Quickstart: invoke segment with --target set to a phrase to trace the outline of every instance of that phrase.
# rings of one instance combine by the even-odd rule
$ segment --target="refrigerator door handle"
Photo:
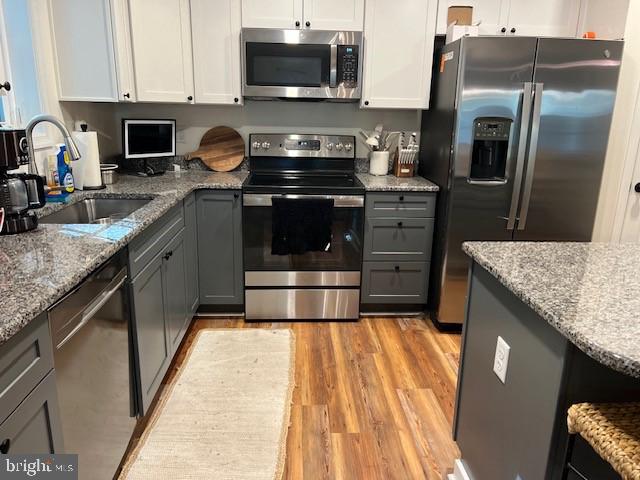
[[[531,113],[533,98],[533,83],[529,82],[524,82],[521,117],[515,176],[513,183],[513,187],[511,203],[509,214],[507,218],[507,230],[514,230],[516,221],[516,218],[520,196],[524,167],[525,162],[531,117]]]
[[[533,110],[531,126],[531,132],[525,180],[525,184],[518,223],[518,230],[524,230],[526,226],[527,217],[531,195],[533,184],[535,164],[537,153],[540,122],[543,87],[543,83],[535,83],[533,95]]]

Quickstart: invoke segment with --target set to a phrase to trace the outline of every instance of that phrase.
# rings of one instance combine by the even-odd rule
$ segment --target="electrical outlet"
[[[494,360],[493,371],[503,384],[507,383],[506,382],[506,376],[510,351],[510,347],[502,337],[498,335],[497,342]]]
[[[184,130],[180,130],[176,132],[176,142],[179,143],[185,143],[185,134]]]

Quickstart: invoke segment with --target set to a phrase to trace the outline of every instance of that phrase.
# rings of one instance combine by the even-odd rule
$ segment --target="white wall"
[[[627,14],[629,6],[629,0],[589,0],[583,3],[583,10],[581,13],[581,24],[579,34],[589,31],[596,32],[597,38],[608,39],[619,39],[624,37]]]
[[[640,17],[640,0],[633,0],[629,5],[621,70],[608,147],[593,238],[596,241],[618,241],[621,229],[621,225],[635,159],[638,135],[634,133],[640,128],[640,104],[638,103],[640,91],[640,32],[637,28]]]
[[[223,125],[237,129],[247,143],[249,133],[336,133],[348,135],[357,135],[359,129],[371,130],[379,123],[383,123],[386,127],[394,130],[419,131],[420,123],[420,112],[415,110],[361,110],[357,103],[296,102],[280,101],[247,101],[244,106],[220,106],[137,104],[120,104],[115,106],[118,141],[117,148],[121,150],[121,119],[126,118],[168,118],[177,120],[178,139],[177,154],[183,154],[196,150],[204,132],[210,128]],[[365,157],[369,151],[359,139],[356,150],[357,157]]]

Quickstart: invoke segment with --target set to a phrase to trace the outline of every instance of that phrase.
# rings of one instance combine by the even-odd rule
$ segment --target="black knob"
[[[398,272],[400,271],[400,268],[397,264],[394,268],[395,271]]]
[[[636,193],[640,193],[640,183],[636,183],[638,184],[635,184],[634,189]]]
[[[163,258],[166,260],[170,260],[169,259],[171,256],[169,252],[168,252],[166,253],[165,254]]]
[[[7,81],[3,82],[5,83],[0,84],[0,90],[3,89],[7,90],[5,91],[10,91],[11,89],[11,84]]]
[[[511,28],[510,32],[513,34],[516,33],[516,28]]]
[[[234,100],[235,103],[238,103],[239,102],[239,98],[237,97],[235,97]]]
[[[234,195],[233,195],[235,199],[237,199],[241,196],[240,195],[239,193],[234,193]]]
[[[193,100],[193,96],[189,96],[187,97],[188,101],[192,101]]]
[[[404,196],[402,195],[399,196],[399,201],[404,201]]]
[[[308,21],[305,23],[306,27],[310,27],[311,25],[312,24]]]
[[[126,93],[122,95],[124,96],[122,97],[126,98],[130,98],[130,94],[128,93]]]
[[[500,33],[506,33],[506,27],[502,27],[500,31],[502,32]]]
[[[403,222],[398,222],[397,224],[398,228],[402,228],[403,226]]]
[[[365,101],[364,104],[366,106],[370,105],[369,104],[369,101]]]
[[[295,24],[296,27],[300,27],[300,21],[296,21]]]
[[[11,441],[9,438],[6,438],[0,445],[0,453],[2,454],[6,454],[9,452]]]

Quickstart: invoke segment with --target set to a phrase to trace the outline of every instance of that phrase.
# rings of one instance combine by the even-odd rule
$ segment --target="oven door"
[[[361,269],[364,221],[364,197],[360,195],[292,195],[257,194],[245,193],[243,197],[243,222],[244,268],[246,273],[253,272],[357,272],[358,278]],[[324,199],[333,201],[330,244],[327,248],[297,253],[286,253],[274,243],[274,208],[272,202],[272,198],[285,198],[293,202],[314,199]],[[290,239],[294,244],[297,239]]]
[[[344,62],[339,61],[339,53],[344,53],[341,45],[350,45],[354,51],[358,51],[362,33],[353,32],[258,29],[243,29],[242,34],[243,68],[243,95],[250,97],[327,99],[354,101],[360,98],[359,74],[344,75],[342,70]],[[355,64],[352,68],[358,69],[357,57],[353,57]],[[352,83],[345,83],[344,79],[353,79]]]

